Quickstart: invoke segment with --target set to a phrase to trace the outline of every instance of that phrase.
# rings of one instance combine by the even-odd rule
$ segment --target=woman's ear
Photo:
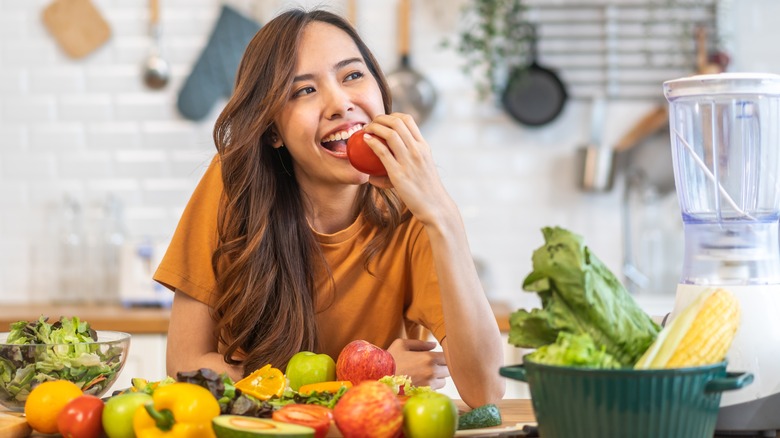
[[[271,140],[272,147],[277,149],[284,146],[283,142],[280,135],[278,133],[275,128],[271,128],[271,130],[269,136],[270,142]]]

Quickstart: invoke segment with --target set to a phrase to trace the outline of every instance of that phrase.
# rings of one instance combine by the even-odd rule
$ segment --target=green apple
[[[455,404],[447,395],[434,392],[426,392],[411,396],[404,405],[403,410],[404,424],[403,429],[405,438],[450,438],[455,435],[458,424],[458,412]]]
[[[105,433],[109,438],[135,438],[133,427],[133,417],[137,409],[147,403],[153,400],[151,395],[139,391],[134,393],[125,393],[110,398],[106,403],[103,409],[102,422]]]
[[[336,365],[334,360],[326,354],[317,354],[307,351],[302,351],[292,356],[287,365],[285,373],[291,388],[296,391],[303,385],[336,380]]]

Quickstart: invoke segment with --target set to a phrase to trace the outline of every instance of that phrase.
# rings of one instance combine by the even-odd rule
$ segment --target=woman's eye
[[[359,72],[353,72],[347,75],[345,79],[345,81],[348,81],[358,79],[363,77],[364,75],[363,73],[358,71]]]
[[[297,97],[309,94],[315,91],[316,90],[312,87],[304,87],[294,92],[293,97]]]

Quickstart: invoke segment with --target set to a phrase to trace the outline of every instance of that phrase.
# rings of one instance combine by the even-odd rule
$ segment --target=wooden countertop
[[[0,307],[0,332],[7,331],[10,323],[22,320],[36,319],[42,314],[50,317],[50,321],[56,319],[60,316],[77,316],[90,322],[94,329],[122,331],[134,334],[163,334],[167,333],[170,309],[164,308],[147,308],[135,307],[129,308],[118,305],[59,305],[39,303],[40,304],[6,305]],[[501,333],[508,333],[510,328],[509,317],[517,309],[505,301],[491,301],[491,306]],[[660,323],[664,315],[652,317]]]
[[[118,305],[94,305],[86,304],[82,305],[24,304],[22,305],[8,305],[0,306],[0,332],[8,331],[11,323],[22,320],[36,320],[42,315],[49,317],[50,322],[56,320],[61,316],[71,317],[76,316],[90,322],[91,326],[97,330],[110,330],[127,332],[133,334],[163,334],[167,333],[170,314],[170,309],[164,308],[129,308]],[[509,331],[509,316],[513,310],[506,302],[495,302],[491,304],[500,330],[503,334]]]
[[[0,332],[8,331],[11,323],[22,320],[37,320],[41,315],[48,316],[50,322],[57,320],[62,316],[69,317],[76,316],[89,322],[94,329],[120,331],[135,334],[167,334],[170,314],[170,309],[164,308],[127,308],[120,305],[93,305],[87,304],[81,305],[25,304],[23,305],[6,305],[0,307]]]

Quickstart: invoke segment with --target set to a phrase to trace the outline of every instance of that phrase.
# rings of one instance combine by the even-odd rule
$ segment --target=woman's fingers
[[[419,141],[423,141],[423,137],[416,122],[411,115],[403,113],[393,113],[389,116],[393,117],[393,116],[403,121],[404,124],[412,136],[414,140]]]
[[[374,134],[386,140],[393,153],[397,155],[402,152],[401,147],[405,150],[409,150],[413,148],[428,148],[414,120],[410,115],[402,113],[393,113],[389,115],[380,115],[364,128],[366,132]]]
[[[434,389],[438,389],[444,386],[446,378],[450,376],[444,353],[440,351],[432,351],[438,345],[434,342],[406,339],[396,339],[388,349],[396,361],[397,374],[410,376],[415,386],[430,386]]]

